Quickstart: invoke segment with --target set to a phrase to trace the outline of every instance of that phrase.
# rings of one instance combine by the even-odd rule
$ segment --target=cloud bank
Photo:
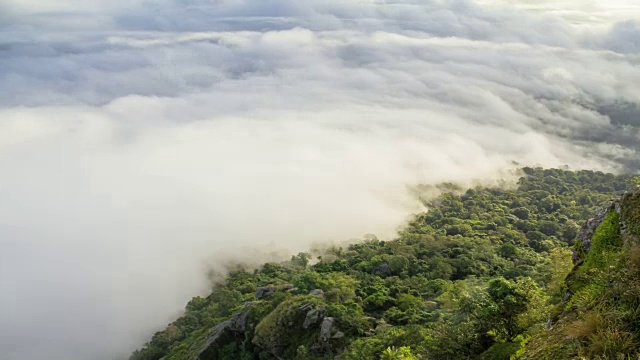
[[[268,260],[270,252],[304,250],[313,242],[350,239],[370,232],[389,237],[417,207],[406,188],[419,183],[491,181],[518,163],[621,171],[639,169],[640,61],[640,10],[624,1],[468,1],[333,1],[244,0],[82,1],[8,0],[0,4],[0,306],[0,351],[5,359],[121,359],[174,317],[191,297],[207,291],[207,269],[223,266],[228,259]]]

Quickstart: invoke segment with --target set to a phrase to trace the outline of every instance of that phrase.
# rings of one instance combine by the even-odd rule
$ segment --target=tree
[[[503,278],[498,278],[490,281],[487,293],[496,305],[495,309],[495,313],[488,315],[493,317],[493,321],[497,326],[496,331],[503,334],[506,340],[511,340],[523,330],[539,319],[545,299],[541,295],[541,291],[532,279],[526,277],[515,281],[507,280]]]
[[[310,253],[306,252],[301,252],[296,255],[297,256],[292,256],[291,261],[292,265],[302,267],[300,268],[306,269],[307,265],[309,264],[309,260],[310,260],[312,256]]]

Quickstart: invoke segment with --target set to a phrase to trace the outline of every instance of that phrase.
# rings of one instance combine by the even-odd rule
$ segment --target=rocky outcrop
[[[604,221],[607,215],[611,211],[616,211],[619,215],[621,211],[621,202],[623,198],[611,199],[607,205],[607,206],[597,209],[594,216],[586,221],[581,227],[576,240],[581,244],[584,253],[588,253],[591,248],[593,235],[598,228]],[[582,255],[574,250],[572,261],[573,261],[574,265],[579,265],[585,259],[582,259]]]
[[[197,351],[195,355],[189,359],[194,360],[199,360],[202,354],[206,352],[210,348],[216,344],[227,335],[241,335],[246,331],[247,325],[247,319],[253,302],[247,302],[241,310],[235,313],[230,319],[218,324],[211,329],[207,338]]]
[[[320,330],[320,338],[321,342],[325,343],[329,341],[329,340],[332,336],[332,330],[334,329],[336,322],[335,318],[331,317],[327,317],[323,319]]]
[[[587,252],[591,249],[591,240],[592,236],[596,230],[603,222],[606,216],[613,207],[614,202],[612,201],[608,206],[601,208],[597,209],[594,217],[587,220],[582,226],[579,231],[577,239],[582,245],[583,249]],[[582,259],[576,259],[574,254],[574,263],[575,263]]]
[[[269,286],[265,286],[267,287],[256,287],[255,298],[258,300],[272,296],[277,290],[275,287]]]
[[[588,253],[591,248],[593,235],[598,227],[603,223],[608,213],[614,210],[620,217],[620,223],[621,235],[626,244],[631,241],[637,241],[640,236],[630,224],[637,222],[638,214],[634,215],[629,213],[637,212],[640,207],[640,192],[625,193],[622,197],[610,200],[607,206],[597,209],[594,217],[587,220],[582,226],[579,231],[577,238],[583,249],[584,253]],[[574,265],[579,265],[583,260],[580,254],[574,251],[573,258]]]
[[[282,292],[290,290],[295,288],[293,285],[289,284],[284,284],[286,285],[276,286],[271,286],[257,287],[256,290],[255,296],[257,300],[258,300],[271,297],[271,296],[277,292],[282,291]]]
[[[620,226],[622,239],[627,245],[628,243],[635,244],[640,244],[640,191],[638,192],[625,194],[621,199],[619,212],[621,215],[621,222]]]
[[[311,326],[315,324],[321,319],[323,319],[326,312],[326,308],[324,305],[317,308],[312,308],[307,311],[305,320],[304,321],[302,326],[304,329],[308,329]],[[307,309],[301,309],[303,311]]]

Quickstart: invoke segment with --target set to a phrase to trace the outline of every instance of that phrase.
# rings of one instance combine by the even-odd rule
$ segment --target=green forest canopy
[[[599,348],[591,348],[590,332],[576,342],[552,344],[547,338],[561,315],[574,310],[573,321],[584,321],[577,309],[592,310],[575,297],[567,303],[568,283],[565,279],[573,270],[571,247],[576,239],[580,225],[609,200],[637,187],[638,180],[627,175],[617,176],[600,172],[533,168],[523,168],[521,178],[513,189],[479,187],[465,191],[449,184],[442,196],[424,203],[431,210],[417,215],[393,241],[380,241],[373,236],[345,248],[335,247],[320,254],[301,253],[282,263],[266,263],[258,270],[234,269],[229,273],[224,284],[216,284],[208,297],[194,297],[186,307],[184,315],[156,334],[146,345],[131,356],[131,360],[210,359],[330,359],[339,354],[341,360],[364,359],[515,359],[537,351],[538,358],[578,358],[587,354],[594,357],[632,354],[635,345],[640,344],[640,322],[635,331],[607,325],[624,343],[616,343],[617,337]],[[586,259],[594,264],[590,270],[599,269],[598,259]],[[601,292],[593,296],[606,296]]]

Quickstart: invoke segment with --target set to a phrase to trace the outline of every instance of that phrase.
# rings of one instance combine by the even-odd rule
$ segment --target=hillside
[[[564,297],[562,302],[554,308],[549,331],[541,333],[534,337],[528,345],[523,359],[627,359],[640,357],[640,192],[626,194],[611,202],[585,224],[576,243],[574,261],[576,265],[567,278],[564,287]]]
[[[635,187],[630,177],[588,171],[524,168],[517,187],[460,189],[450,184],[440,185],[441,197],[424,201],[431,211],[417,215],[393,241],[380,241],[372,236],[345,248],[332,248],[319,253],[301,253],[282,263],[266,263],[259,270],[231,269],[224,284],[216,284],[208,297],[194,297],[186,307],[184,315],[153,336],[147,344],[131,356],[130,360],[235,359],[375,359],[558,359],[632,354],[639,342],[640,251],[636,245],[640,208],[635,205],[640,195],[626,195],[620,200],[610,201]],[[574,242],[577,254],[571,258]],[[609,202],[605,210],[595,211]]]

